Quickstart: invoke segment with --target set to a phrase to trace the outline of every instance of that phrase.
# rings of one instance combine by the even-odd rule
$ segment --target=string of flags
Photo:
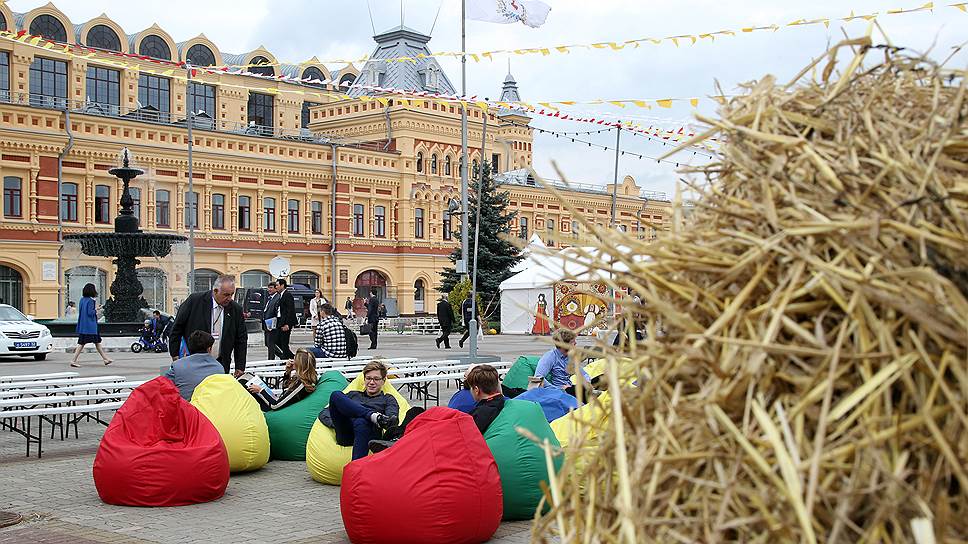
[[[619,150],[621,156],[629,156],[638,158],[640,160],[644,159],[657,161],[655,163],[665,163],[673,165],[677,168],[683,165],[682,161],[654,157],[626,150]],[[587,147],[601,149],[605,151],[614,151],[616,148],[612,146],[600,144],[572,137],[562,137],[573,143],[586,145]],[[692,156],[701,155],[708,158],[713,158],[712,156],[706,155],[694,150]],[[558,134],[553,131],[542,129],[535,129],[542,133]]]
[[[512,124],[524,128],[531,128],[539,133],[552,135],[556,138],[563,138],[576,143],[584,143],[596,147],[601,147],[601,144],[595,144],[579,139],[574,136],[601,134],[599,133],[610,132],[617,127],[595,131],[575,132],[566,132],[558,131],[514,123]],[[651,141],[665,145],[669,145],[669,138],[659,137],[633,130],[625,124],[620,127],[636,136],[645,138]],[[708,154],[706,149],[690,146],[694,155],[700,155],[707,158],[714,158],[714,155]],[[642,156],[645,158],[651,158],[653,157]]]
[[[937,8],[952,8],[968,13],[968,2],[935,5],[932,1],[920,6],[906,9],[902,8],[858,14],[851,10],[850,14],[842,17],[798,18],[790,22],[751,26],[691,34],[684,34],[660,37],[645,37],[633,39],[576,44],[541,46],[527,48],[507,49],[473,52],[447,51],[409,56],[403,56],[381,59],[390,62],[406,62],[415,63],[422,59],[431,58],[459,58],[465,55],[476,63],[484,60],[493,61],[495,56],[515,55],[520,56],[532,55],[549,56],[555,54],[568,54],[574,51],[605,51],[614,52],[640,48],[647,45],[666,45],[671,44],[677,47],[683,44],[695,45],[700,42],[715,42],[716,38],[728,37],[759,32],[777,32],[784,29],[817,25],[822,25],[828,29],[832,22],[849,22],[857,20],[871,21],[883,16],[893,16],[933,10]],[[337,58],[320,61],[280,62],[273,64],[231,64],[222,66],[228,68],[249,68],[259,66],[287,64],[300,66],[317,62],[328,64],[349,64],[364,63],[370,59],[369,54],[353,58]]]

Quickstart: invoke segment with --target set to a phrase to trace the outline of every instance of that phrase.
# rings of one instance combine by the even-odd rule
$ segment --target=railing
[[[72,113],[120,119],[176,127],[187,127],[189,121],[184,115],[179,116],[147,106],[135,108],[85,101],[77,101],[64,98],[28,93],[12,93],[8,91],[0,91],[0,103],[63,111],[69,107]],[[326,134],[314,132],[306,128],[294,129],[261,126],[253,123],[241,123],[214,119],[204,112],[193,115],[192,125],[193,129],[267,138],[282,139],[320,145],[329,145],[333,143],[341,143],[340,139]]]

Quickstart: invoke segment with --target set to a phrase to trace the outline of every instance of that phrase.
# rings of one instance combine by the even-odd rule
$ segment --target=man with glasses
[[[345,393],[338,391],[331,393],[329,406],[320,412],[319,419],[323,424],[335,430],[337,443],[341,446],[352,446],[352,460],[367,456],[369,440],[381,438],[385,429],[397,424],[399,416],[399,405],[393,396],[382,391],[386,382],[387,368],[381,361],[371,361],[363,368],[364,390]]]
[[[241,306],[233,300],[236,288],[234,275],[221,275],[216,280],[212,290],[195,293],[186,298],[179,308],[170,333],[169,352],[173,361],[178,360],[181,349],[189,336],[196,331],[203,331],[212,335],[214,344],[211,350],[228,374],[234,354],[237,378],[245,370],[247,346],[247,334]]]

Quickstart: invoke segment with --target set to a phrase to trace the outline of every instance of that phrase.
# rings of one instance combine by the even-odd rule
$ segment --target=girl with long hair
[[[76,329],[78,336],[77,344],[70,367],[80,367],[78,359],[82,351],[87,344],[93,344],[102,359],[104,366],[113,363],[101,347],[101,339],[98,328],[98,313],[96,300],[97,294],[96,287],[91,282],[84,286],[78,308],[78,318]]]
[[[318,381],[318,376],[316,370],[316,360],[313,354],[304,348],[299,348],[295,354],[294,358],[286,363],[285,373],[283,377],[283,390],[280,395],[275,396],[264,390],[260,386],[251,383],[246,386],[259,402],[263,411],[277,410],[295,403],[307,397],[314,392]]]

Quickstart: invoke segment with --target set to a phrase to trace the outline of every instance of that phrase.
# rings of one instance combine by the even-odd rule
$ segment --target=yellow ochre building
[[[219,273],[235,274],[243,287],[260,287],[269,279],[268,262],[280,255],[291,260],[292,282],[319,288],[338,305],[375,285],[405,315],[434,312],[434,290],[451,251],[459,245],[459,216],[447,216],[449,200],[460,198],[460,106],[430,101],[401,101],[389,94],[376,101],[368,86],[457,94],[435,58],[425,58],[416,63],[388,62],[384,59],[428,51],[429,37],[403,25],[375,36],[376,50],[360,71],[349,65],[333,72],[321,63],[281,64],[263,47],[241,55],[223,52],[203,35],[178,43],[158,25],[130,34],[105,15],[76,25],[52,4],[17,14],[0,2],[0,30],[29,33],[59,44],[78,44],[101,52],[44,47],[45,41],[0,39],[0,172],[3,178],[3,212],[0,218],[0,300],[40,319],[60,317],[69,301],[77,301],[84,283],[95,283],[102,299],[108,296],[114,268],[107,259],[81,256],[61,243],[61,235],[112,230],[122,184],[108,173],[125,145],[145,172],[131,184],[142,230],[187,234],[191,221],[196,221],[194,290],[206,289]],[[560,243],[572,237],[577,222],[553,195],[528,175],[534,141],[529,117],[519,112],[491,111],[488,120],[486,153],[519,215],[513,231],[522,238],[554,232]],[[149,305],[168,312],[189,293],[187,255],[180,251],[165,260],[143,259],[139,271]],[[644,192],[627,176],[618,188],[618,227],[654,238],[655,226],[667,224],[670,205],[663,195]],[[612,187],[559,187],[579,212],[603,225],[609,223]],[[204,66],[260,64],[249,71],[319,81],[312,84],[196,70],[188,81],[184,68],[165,78],[157,60]],[[472,107],[469,111],[470,160],[479,163],[484,112]],[[194,196],[188,193],[188,108],[194,113],[192,177]],[[502,88],[502,101],[519,100],[516,82],[509,73]],[[353,99],[315,98],[343,88]],[[142,57],[112,57],[111,51]]]

